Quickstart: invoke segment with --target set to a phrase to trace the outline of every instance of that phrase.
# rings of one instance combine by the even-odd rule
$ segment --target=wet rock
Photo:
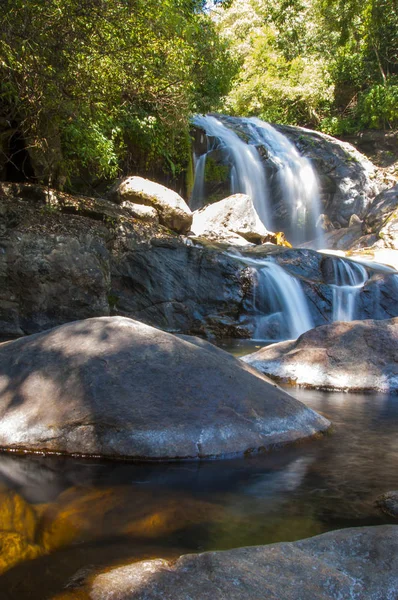
[[[235,194],[225,199],[207,206],[195,212],[193,216],[192,230],[195,235],[205,237],[212,236],[216,236],[221,239],[232,232],[248,241],[256,244],[265,242],[272,235],[267,230],[261,221],[250,197],[244,194]]]
[[[242,358],[243,361],[265,374],[278,380],[305,387],[333,390],[360,391],[372,391],[390,393],[398,393],[398,318],[378,321],[373,320],[344,322],[337,322],[315,328],[301,335],[298,339],[274,344]]]
[[[185,233],[189,231],[192,221],[192,214],[190,209],[181,196],[175,192],[157,183],[147,180],[143,178],[134,176],[135,177],[128,177],[117,183],[111,191],[109,197],[114,201],[121,204],[127,201],[136,204],[141,204],[154,207],[159,215],[160,223],[179,233]]]
[[[229,354],[204,342],[199,345],[123,317],[105,317],[71,323],[40,334],[0,345],[0,446],[4,448],[116,457],[131,457],[150,460],[219,457],[263,449],[313,435],[328,428],[329,423]]]
[[[391,491],[381,495],[376,501],[376,505],[385,513],[390,516],[394,517],[398,519],[398,490],[394,491]]]
[[[113,569],[93,577],[87,589],[89,600],[162,600],[169,598],[176,600],[196,599],[205,600],[219,600],[227,598],[234,600],[248,600],[262,598],[273,600],[289,600],[295,598],[302,600],[337,600],[341,598],[360,598],[364,600],[375,600],[379,598],[394,598],[398,585],[398,527],[393,525],[355,528],[335,531],[297,542],[248,547],[224,551],[182,556],[176,562],[160,559],[143,561]]]

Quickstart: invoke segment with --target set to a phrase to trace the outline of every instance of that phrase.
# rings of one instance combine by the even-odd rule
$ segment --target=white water
[[[341,259],[337,259],[333,261],[334,275],[335,283],[331,286],[333,289],[333,321],[351,321],[355,319],[356,307],[358,296],[362,288],[368,279],[368,274],[364,266],[357,263],[348,261]]]
[[[287,339],[295,339],[305,332],[314,327],[305,295],[298,279],[290,275],[272,259],[252,259],[247,257],[233,256],[252,268],[255,279],[255,283],[253,292],[254,320],[254,339],[260,340],[275,341]]]
[[[217,148],[222,151],[226,161],[231,165],[230,182],[230,193],[245,193],[251,196],[255,207],[264,225],[270,230],[274,229],[274,220],[270,204],[269,184],[266,177],[265,162],[272,167],[276,184],[288,217],[284,227],[279,227],[286,232],[292,243],[296,245],[305,241],[314,240],[314,246],[318,247],[322,245],[320,232],[316,225],[321,212],[319,188],[316,175],[309,160],[299,154],[298,150],[288,139],[269,124],[256,118],[243,118],[235,121],[243,126],[249,140],[247,144],[229,127],[216,117],[203,115],[194,117],[193,123],[203,129],[208,137],[208,153]],[[193,209],[205,204],[204,187],[206,153],[196,159],[195,182],[190,204]],[[267,150],[267,159],[264,163],[257,149],[260,145]]]
[[[300,155],[294,144],[285,136],[269,124],[255,117],[248,119],[251,138],[255,143],[263,145],[267,149],[269,157],[277,167],[276,179],[282,194],[283,199],[288,208],[290,216],[290,241],[296,245],[309,240],[317,240],[316,245],[321,245],[320,232],[316,227],[321,213],[321,206],[319,186],[316,174],[309,160]]]
[[[204,205],[205,199],[204,182],[205,184],[205,172],[206,160],[207,154],[203,154],[198,157],[194,157],[195,178],[192,193],[190,207],[192,211],[196,210],[200,208]]]
[[[262,163],[255,147],[247,144],[232,130],[227,127],[219,120],[212,116],[196,115],[193,120],[194,124],[204,129],[208,137],[208,153],[216,148],[220,148],[223,152],[227,161],[231,164],[231,193],[245,193],[251,197],[258,214],[267,229],[272,230],[272,216],[269,208],[268,193],[268,188]],[[198,190],[204,190],[204,170],[205,158],[200,162],[201,156],[196,163],[198,167],[195,171],[195,179],[193,191],[190,203],[192,207],[199,205]]]

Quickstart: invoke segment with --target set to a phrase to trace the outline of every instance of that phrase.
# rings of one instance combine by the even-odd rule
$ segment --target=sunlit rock
[[[200,236],[216,238],[220,240],[227,238],[232,233],[244,238],[247,241],[253,243],[262,243],[269,240],[273,234],[267,230],[261,221],[254,206],[252,199],[248,195],[242,194],[236,194],[218,202],[208,205],[201,209],[194,212],[193,217],[192,230],[195,235]]]
[[[333,323],[315,328],[301,335],[298,339],[274,344],[242,358],[243,361],[267,375],[282,381],[300,386],[334,390],[359,391],[373,391],[391,393],[398,393],[398,318],[378,321],[372,320]]]
[[[174,561],[161,559],[147,560],[108,570],[102,574],[89,576],[86,585],[76,590],[75,594],[57,596],[57,600],[69,598],[88,598],[92,600],[163,600],[168,597],[177,600],[195,599],[206,600],[257,600],[261,598],[284,600],[299,598],[303,600],[337,600],[341,598],[360,598],[364,600],[379,598],[394,598],[398,583],[398,526],[388,526],[354,528],[330,532],[297,542],[248,547],[219,552],[185,555]]]
[[[155,208],[159,216],[160,223],[179,233],[186,233],[190,228],[192,221],[192,213],[188,206],[181,196],[172,190],[164,186],[141,177],[133,176],[124,179],[116,184],[110,193],[110,198],[120,204],[127,202],[145,205]]]

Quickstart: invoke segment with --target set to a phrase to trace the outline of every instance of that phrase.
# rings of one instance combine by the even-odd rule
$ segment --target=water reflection
[[[374,499],[378,494],[398,487],[397,464],[398,401],[395,397],[288,390],[308,405],[331,419],[334,424],[333,433],[320,440],[266,454],[243,459],[197,463],[140,465],[76,460],[72,458],[0,455],[1,572],[0,587],[2,600],[44,600],[60,593],[71,577],[80,569],[93,568],[145,557],[176,556],[184,552],[217,549],[303,538],[339,527],[393,522],[374,508]]]

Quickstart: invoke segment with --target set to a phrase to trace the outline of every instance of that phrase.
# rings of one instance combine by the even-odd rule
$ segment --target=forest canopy
[[[216,2],[197,0],[3,0],[0,5],[2,28],[0,39],[0,127],[3,171],[23,147],[28,151],[32,165],[23,176],[33,173],[38,181],[73,187],[78,179],[91,187],[125,173],[163,173],[172,179],[189,169],[189,118],[195,112],[221,111],[239,115],[255,115],[274,122],[305,125],[337,135],[365,128],[388,128],[398,126],[398,0],[231,0]]]
[[[356,131],[363,128],[385,128],[398,126],[398,0],[235,0],[227,9],[216,9],[214,17],[221,35],[227,40],[239,61],[240,67],[225,102],[225,110],[235,114],[256,115],[268,120],[284,123],[306,125],[336,134]]]

